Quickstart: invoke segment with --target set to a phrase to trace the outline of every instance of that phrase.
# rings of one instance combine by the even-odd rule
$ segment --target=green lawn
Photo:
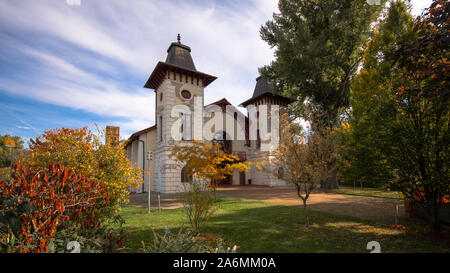
[[[307,229],[303,224],[302,212],[300,208],[274,205],[257,201],[231,198],[219,198],[220,208],[203,229],[203,233],[214,234],[220,236],[229,244],[239,245],[238,252],[360,252],[367,253],[366,246],[369,241],[378,241],[381,245],[381,252],[450,252],[450,249],[438,242],[419,234],[406,233],[388,226],[355,219],[318,212],[310,212],[312,225]],[[151,225],[158,232],[163,232],[166,227],[175,231],[186,221],[183,209],[165,210],[148,215],[145,208],[124,206],[121,213],[126,221],[125,228],[129,231],[130,235],[127,245],[129,252],[140,252],[141,241],[151,242],[152,238]]]
[[[369,196],[374,197],[387,198],[398,199],[398,198],[402,199],[402,195],[400,192],[394,191],[388,191],[383,189],[371,188],[364,188],[356,187],[355,189],[352,187],[342,187],[338,189],[328,190],[324,190],[325,192],[329,192],[341,194],[355,195],[362,196]]]

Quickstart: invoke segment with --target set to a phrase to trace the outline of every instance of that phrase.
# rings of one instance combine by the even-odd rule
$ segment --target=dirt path
[[[160,194],[160,203],[161,209],[174,209],[178,208],[183,207],[181,200],[180,194]],[[141,193],[139,194],[130,194],[130,201],[128,205],[133,206],[148,207],[148,193]],[[151,199],[151,203],[152,211],[154,208],[158,208],[158,197],[156,193],[152,192]]]
[[[332,214],[348,216],[390,224],[394,224],[395,218],[395,199],[382,198],[329,193],[317,192],[311,194],[308,200],[308,207],[312,210],[327,212]],[[229,186],[219,188],[219,195],[256,200],[280,205],[293,206],[298,206],[302,205],[301,201],[297,196],[295,190],[291,188],[279,187],[249,186]],[[404,212],[403,202],[399,202],[399,221],[403,223],[407,219]]]
[[[330,193],[317,192],[311,194],[308,200],[308,205],[311,210],[322,211],[337,215],[349,216],[389,224],[393,224],[395,220],[395,206],[396,200],[394,199],[360,196]],[[291,188],[280,187],[250,186],[227,186],[218,188],[219,195],[240,198],[251,199],[280,205],[293,206],[302,206],[301,200],[297,196],[295,190]],[[174,209],[184,206],[180,200],[180,194],[161,194],[161,209]],[[130,201],[129,205],[147,207],[147,193],[142,194],[134,194],[130,196]],[[408,220],[405,216],[403,202],[399,203],[399,220],[401,224]],[[152,193],[151,200],[151,204],[152,208],[158,208],[157,195]]]

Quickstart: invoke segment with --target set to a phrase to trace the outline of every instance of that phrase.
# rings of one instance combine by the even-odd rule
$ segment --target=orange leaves
[[[423,201],[427,200],[426,197],[425,191],[423,187],[417,187],[417,191],[413,196],[413,198],[417,201]],[[442,199],[442,203],[450,203],[450,195],[444,195]]]
[[[402,225],[398,225],[390,224],[391,227],[399,230],[403,230],[405,231],[407,230],[406,226]]]
[[[30,211],[19,214],[20,222],[20,228],[17,235],[17,242],[15,248],[16,252],[48,252],[48,243],[57,230],[69,223],[78,225],[83,228],[95,227],[99,224],[95,212],[106,205],[109,199],[109,194],[106,194],[106,184],[100,181],[94,181],[68,171],[60,164],[52,164],[46,169],[42,170],[15,165],[11,185],[5,181],[0,181],[0,195],[4,197],[0,203],[0,214],[4,215],[8,211],[15,211],[19,212],[24,205],[30,204]],[[9,200],[20,200],[20,202],[5,202]],[[36,235],[39,241],[33,241]],[[25,245],[28,244],[32,244],[31,248]]]

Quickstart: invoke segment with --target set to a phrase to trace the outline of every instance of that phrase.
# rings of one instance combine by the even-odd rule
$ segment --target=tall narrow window
[[[258,128],[257,133],[256,148],[259,150],[261,147],[261,143],[260,132]]]
[[[192,175],[189,175],[189,174],[186,169],[186,167],[183,167],[181,171],[181,182],[185,183],[192,182],[193,178],[192,180]]]
[[[160,120],[159,124],[160,130],[159,129],[160,133],[160,141],[163,141],[163,117],[161,116],[160,115],[159,122]]]
[[[192,128],[191,124],[192,124],[191,118],[191,114],[181,114],[182,121],[182,125],[181,129],[182,133],[182,140],[191,140],[192,138]]]

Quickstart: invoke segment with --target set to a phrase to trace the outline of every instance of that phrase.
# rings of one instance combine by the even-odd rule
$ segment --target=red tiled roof
[[[154,125],[152,126],[147,128],[140,131],[134,133],[128,138],[126,146],[128,146],[133,140],[141,135],[146,133],[154,129],[156,129],[156,125]]]

